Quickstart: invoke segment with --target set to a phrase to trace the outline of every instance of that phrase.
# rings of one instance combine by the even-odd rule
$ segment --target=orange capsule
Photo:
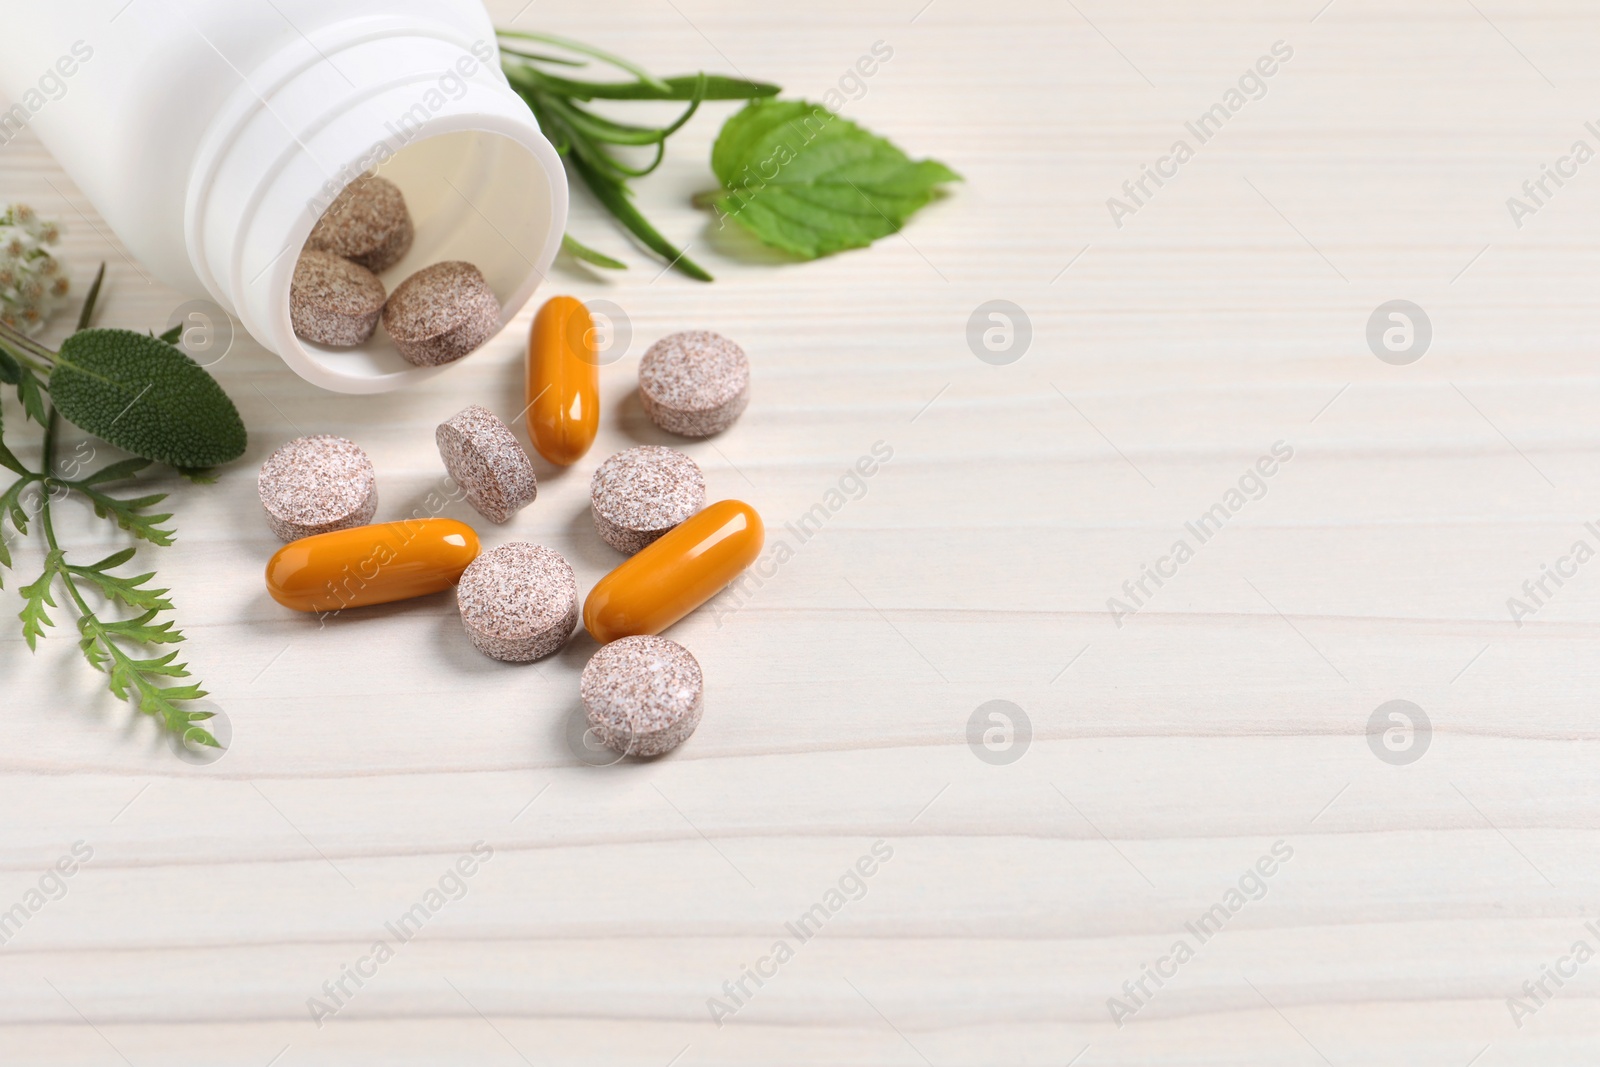
[[[758,513],[746,503],[730,499],[711,504],[634,555],[597,583],[584,603],[584,627],[601,644],[623,637],[658,634],[711,598],[755,561],[764,543],[764,526]]]
[[[599,366],[597,336],[592,316],[583,303],[570,296],[556,296],[545,303],[536,316],[530,333],[526,376],[527,430],[537,451],[551,462],[566,467],[584,456],[596,437],[599,420]]]
[[[265,575],[268,592],[281,605],[301,612],[329,612],[417,597],[450,588],[479,553],[479,540],[473,528],[452,519],[430,518],[361,526],[302,538],[283,546],[268,562]]]

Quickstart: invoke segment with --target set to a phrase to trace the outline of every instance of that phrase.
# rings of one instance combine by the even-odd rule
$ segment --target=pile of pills
[[[302,251],[291,280],[289,304],[292,327],[301,340],[332,347],[360,346],[372,337],[380,320],[401,356],[416,366],[435,366],[456,361],[482,345],[500,329],[500,302],[477,267],[461,260],[436,263],[414,272],[389,293],[378,275],[400,262],[413,245],[415,230],[401,190],[388,180],[370,174],[352,183],[336,198],[315,226]]]
[[[271,558],[266,576],[270,596],[296,611],[328,613],[455,588],[460,619],[470,644],[492,659],[515,663],[538,660],[562,649],[581,621],[600,647],[581,674],[580,693],[589,730],[599,742],[623,754],[647,759],[673,750],[694,732],[704,709],[704,679],[694,655],[660,633],[709,600],[754,562],[764,542],[764,527],[753,507],[735,499],[706,504],[706,478],[693,458],[674,448],[650,444],[627,449],[599,463],[590,480],[590,515],[598,538],[627,557],[580,600],[576,573],[560,553],[541,545],[515,540],[481,552],[476,531],[454,520],[434,518],[370,525],[378,506],[373,464],[354,442],[321,435],[290,441],[262,465],[258,488],[271,530],[288,543]],[[588,309],[571,297],[555,297],[541,309],[531,330],[526,371],[528,438],[550,462],[568,467],[583,457],[597,434],[599,414],[598,365]],[[728,429],[749,403],[749,362],[741,347],[715,333],[699,331],[670,335],[649,348],[638,369],[640,405],[659,428],[684,437],[706,437]],[[339,225],[319,226],[303,257],[305,319],[325,334],[353,334],[371,312],[371,291],[350,280],[365,262],[393,264],[410,244],[410,226],[394,222],[404,199],[381,189],[364,192]],[[447,363],[482,343],[492,297],[471,265],[444,262],[414,274],[378,307],[386,329],[413,363]],[[436,427],[440,459],[470,505],[492,523],[507,524],[538,495],[534,462],[512,429],[487,408],[473,404]]]

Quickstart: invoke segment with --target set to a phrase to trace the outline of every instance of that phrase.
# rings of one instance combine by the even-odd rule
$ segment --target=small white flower
[[[57,222],[40,219],[34,209],[24,204],[10,204],[0,215],[0,321],[30,334],[35,333],[65,304],[70,288],[66,270],[48,249],[59,242],[63,230]]]

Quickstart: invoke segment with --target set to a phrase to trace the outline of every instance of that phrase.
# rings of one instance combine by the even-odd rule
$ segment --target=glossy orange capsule
[[[301,612],[330,612],[417,597],[450,588],[479,553],[479,540],[473,528],[452,519],[430,518],[361,526],[303,538],[283,546],[267,564],[265,576],[268,593],[281,605]]]
[[[585,628],[602,645],[620,637],[658,634],[711,598],[755,561],[764,543],[764,526],[758,513],[746,503],[730,499],[711,504],[634,555],[597,583],[586,600],[583,613]]]
[[[530,333],[526,374],[527,430],[536,450],[550,462],[566,467],[580,459],[594,442],[599,422],[599,365],[596,330],[592,316],[583,303],[570,296],[556,296],[545,303],[536,316]]]

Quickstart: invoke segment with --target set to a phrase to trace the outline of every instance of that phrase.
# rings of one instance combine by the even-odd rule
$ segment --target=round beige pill
[[[537,497],[537,477],[531,460],[509,428],[493,412],[473,404],[436,428],[436,440],[440,454],[451,478],[462,488],[469,503],[491,521],[502,524]]]
[[[617,752],[643,758],[659,756],[681,745],[695,730],[703,714],[703,677],[699,664],[688,650],[670,639],[657,636],[631,636],[612,641],[596,651],[581,675],[580,692],[589,725],[598,741]]]
[[[738,418],[748,404],[750,371],[748,357],[737,344],[711,331],[692,331],[670,335],[655,343],[643,356],[639,372],[640,397],[645,412],[657,426],[669,432],[688,437],[707,437],[725,430]]]
[[[613,549],[629,554],[634,554],[700,510],[705,505],[706,489],[703,474],[692,458],[677,450],[661,446],[638,446],[613,455],[602,463],[591,478],[591,513],[598,533]]]
[[[446,261],[423,268],[406,279],[395,290],[382,310],[382,322],[402,356],[414,365],[433,366],[454,362],[478,348],[499,330],[501,309],[497,298],[476,266],[463,261]]]
[[[272,531],[284,542],[370,523],[376,512],[378,500],[373,464],[361,448],[341,436],[319,435],[293,439],[273,453],[262,466],[258,478],[258,493]]]
[[[574,631],[579,617],[576,578],[572,568],[559,553],[545,547],[514,541],[478,556],[462,574],[456,590],[462,623],[474,645],[487,656],[509,662],[528,662],[558,651]]]
[[[381,280],[366,268],[327,252],[310,250],[301,253],[291,279],[290,308],[291,324],[297,336],[313,343],[336,347],[360,345],[370,338],[385,307],[385,291]]]
[[[378,176],[365,176],[348,185],[328,207],[308,238],[305,248],[330,253],[352,261],[375,273],[380,273],[399,262],[411,247],[414,239],[414,228],[402,191],[393,183]]]

